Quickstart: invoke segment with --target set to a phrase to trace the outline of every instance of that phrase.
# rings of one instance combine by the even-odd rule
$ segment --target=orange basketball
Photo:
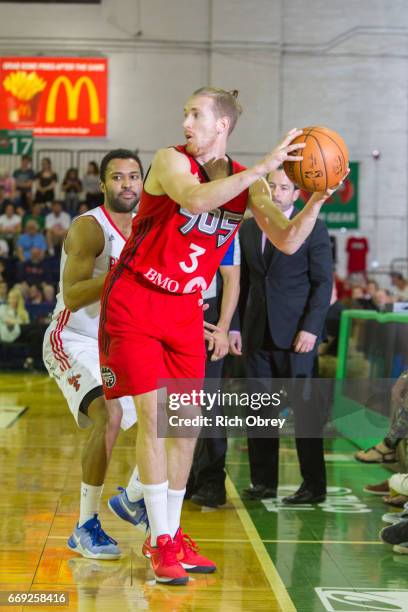
[[[283,165],[285,172],[291,181],[304,190],[310,192],[323,191],[337,186],[347,171],[349,158],[347,146],[339,134],[325,127],[319,126],[303,127],[303,134],[294,139],[292,144],[301,143],[307,143],[304,148],[291,154],[303,156],[303,160],[294,162],[285,161]]]

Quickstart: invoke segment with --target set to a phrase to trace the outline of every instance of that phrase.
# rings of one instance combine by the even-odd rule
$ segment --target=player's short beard
[[[108,193],[106,194],[109,207],[112,211],[120,213],[128,213],[133,211],[137,206],[139,202],[140,198],[140,194],[136,193],[134,199],[125,201],[119,197]]]
[[[191,143],[192,142],[187,141],[186,145],[186,149],[187,153],[188,153],[194,157],[198,157],[209,150],[215,145],[216,141],[216,133],[215,130],[213,134],[209,133],[204,136],[206,137],[201,136],[199,143],[195,136],[195,142]]]

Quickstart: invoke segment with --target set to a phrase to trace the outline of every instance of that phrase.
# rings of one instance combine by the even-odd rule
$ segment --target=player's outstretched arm
[[[93,278],[92,277],[96,257],[104,250],[104,234],[98,222],[92,217],[84,217],[74,222],[69,230],[63,246],[67,255],[63,278],[63,292],[64,302],[67,308],[74,312],[81,308],[98,301],[101,297],[106,274]]]
[[[338,187],[322,192],[314,192],[304,207],[290,222],[285,216],[271,200],[269,187],[266,180],[262,179],[253,184],[250,190],[250,198],[249,205],[257,223],[274,245],[285,254],[292,254],[297,251],[312,231],[321,208],[325,201],[335,192]]]
[[[291,130],[273,151],[252,167],[244,171],[225,178],[219,179],[205,183],[200,183],[198,179],[191,174],[189,161],[186,156],[172,148],[159,150],[156,154],[152,164],[151,169],[145,183],[146,192],[156,195],[166,194],[181,206],[194,214],[199,214],[216,209],[238,195],[263,176],[279,167],[285,160],[302,161],[302,156],[290,156],[290,153],[303,148],[304,144],[291,145],[292,140],[301,134],[302,130]]]

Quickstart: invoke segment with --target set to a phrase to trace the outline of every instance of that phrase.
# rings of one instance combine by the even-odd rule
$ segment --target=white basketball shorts
[[[44,336],[43,349],[43,360],[50,376],[55,379],[64,396],[77,423],[80,428],[86,428],[91,424],[91,420],[83,413],[79,409],[82,401],[88,393],[100,387],[102,396],[102,381],[100,372],[98,343],[96,339],[80,334],[66,327],[62,329],[57,320],[51,322]],[[136,413],[133,398],[128,396],[119,398],[123,413],[121,424],[122,429],[126,430],[136,423]]]

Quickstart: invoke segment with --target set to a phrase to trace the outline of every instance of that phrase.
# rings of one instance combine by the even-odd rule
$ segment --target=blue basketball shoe
[[[129,500],[125,489],[121,487],[117,487],[120,493],[110,498],[108,502],[108,506],[113,513],[120,518],[142,529],[149,530],[149,523],[145,503],[143,498],[135,502]]]
[[[85,557],[93,559],[103,559],[108,560],[121,558],[121,549],[117,546],[117,542],[105,533],[102,528],[96,513],[91,520],[90,519],[80,527],[77,524],[67,543],[69,548]]]

